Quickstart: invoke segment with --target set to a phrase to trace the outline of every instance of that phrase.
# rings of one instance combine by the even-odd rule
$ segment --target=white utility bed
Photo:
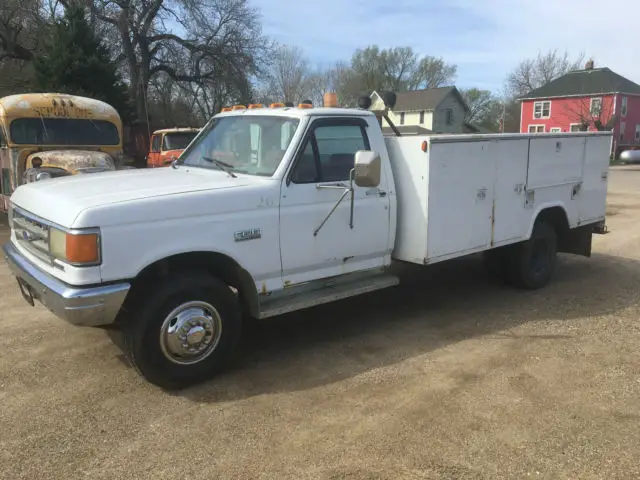
[[[578,132],[553,134],[515,134],[410,136],[385,138],[395,180],[398,206],[398,222],[394,258],[419,264],[432,263],[524,240],[529,237],[536,215],[543,209],[557,205],[565,209],[570,228],[603,220],[605,216],[609,157],[612,138],[611,132]],[[424,141],[428,142],[427,153],[423,152],[421,146]]]

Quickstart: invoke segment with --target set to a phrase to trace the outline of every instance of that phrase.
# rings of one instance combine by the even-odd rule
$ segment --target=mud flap
[[[592,237],[594,230],[594,224],[588,224],[567,231],[558,238],[558,251],[564,253],[570,253],[587,257],[591,257],[592,247]]]

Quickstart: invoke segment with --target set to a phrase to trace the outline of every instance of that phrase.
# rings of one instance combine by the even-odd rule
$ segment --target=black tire
[[[130,361],[142,376],[152,383],[164,389],[177,389],[196,384],[208,379],[228,366],[242,329],[242,316],[238,301],[225,283],[203,272],[187,272],[164,280],[159,287],[149,290],[138,299],[134,299],[134,305],[123,328],[125,350]],[[175,327],[181,319],[192,318],[187,315],[180,317],[173,323],[167,318],[177,307],[183,306],[189,302],[204,302],[200,305],[192,306],[191,313],[201,308],[204,313],[209,311],[204,305],[212,306],[215,311],[212,316],[220,327],[214,330],[220,334],[210,335],[218,340],[212,343],[209,355],[195,363],[190,364],[178,363],[169,358],[177,358],[165,352],[172,350],[167,346],[171,341],[161,342],[162,327],[167,319],[166,325]],[[194,330],[182,322],[186,329]],[[198,319],[204,317],[192,317]]]
[[[537,221],[529,240],[516,245],[509,255],[507,281],[514,286],[526,289],[540,289],[548,284],[555,270],[557,259],[557,235],[553,226],[544,221]]]

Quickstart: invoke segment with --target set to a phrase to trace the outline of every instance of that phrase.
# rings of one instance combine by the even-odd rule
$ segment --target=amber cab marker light
[[[228,112],[232,111],[231,107],[223,107],[221,110],[221,112]]]
[[[256,104],[251,104],[247,107],[250,109],[254,109],[263,108],[263,104],[259,104],[260,103]]]
[[[68,234],[66,236],[66,256],[68,261],[72,263],[93,263],[99,261],[98,240],[97,234],[93,233],[89,234]]]
[[[270,108],[284,108],[285,106],[285,104],[283,103],[271,103],[270,106]]]
[[[428,148],[428,143],[427,141],[423,141],[421,145],[421,150],[426,153]]]
[[[239,110],[246,109],[246,106],[242,105],[236,105],[232,107],[232,110]]]
[[[312,108],[314,107],[310,104],[304,103],[300,103],[298,106],[298,108],[303,109],[307,109]]]
[[[323,106],[327,108],[336,108],[338,105],[337,94],[334,92],[328,92],[323,95]]]

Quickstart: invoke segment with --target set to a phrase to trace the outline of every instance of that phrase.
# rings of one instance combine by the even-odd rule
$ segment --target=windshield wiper
[[[216,158],[207,157],[203,156],[202,159],[210,163],[214,164],[219,168],[227,173],[233,178],[237,178],[237,176],[233,173],[232,169],[234,168],[233,166],[227,163]]]

